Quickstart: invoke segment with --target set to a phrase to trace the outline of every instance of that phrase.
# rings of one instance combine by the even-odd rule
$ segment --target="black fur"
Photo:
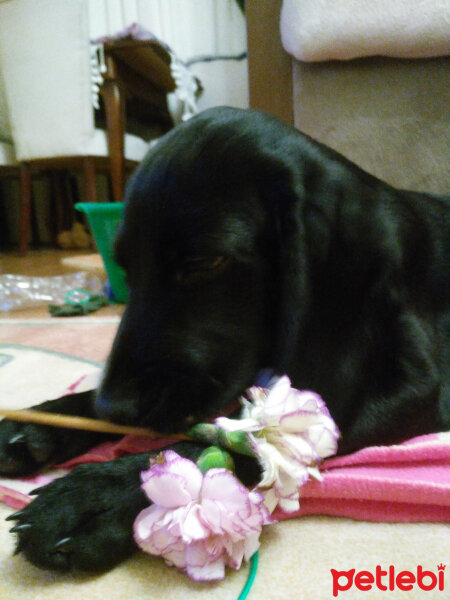
[[[162,432],[184,430],[190,424],[222,411],[251,385],[262,368],[289,375],[295,387],[313,389],[323,396],[342,433],[339,452],[343,453],[371,444],[385,444],[449,427],[449,290],[448,201],[433,195],[398,190],[374,178],[333,151],[261,112],[221,108],[209,110],[170,132],[149,152],[127,188],[125,218],[117,239],[117,260],[126,268],[131,294],[97,395],[60,399],[52,409],[75,414],[95,414],[118,422],[149,425]],[[31,561],[43,567],[97,569],[110,567],[132,551],[131,522],[146,500],[137,488],[139,471],[149,462],[146,454],[103,465],[83,466],[61,481],[48,485],[29,507],[13,518],[18,521],[19,547]],[[0,428],[0,470],[9,473],[25,473],[92,445],[95,437],[3,422]],[[247,483],[255,479],[255,472],[243,458],[241,476]],[[178,446],[180,452],[194,458],[200,449],[194,443]],[[105,549],[113,543],[118,550],[112,555]]]

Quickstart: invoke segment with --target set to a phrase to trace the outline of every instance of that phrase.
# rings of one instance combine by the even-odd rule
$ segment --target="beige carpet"
[[[328,600],[333,598],[331,569],[375,572],[376,565],[415,572],[418,565],[435,572],[437,564],[446,563],[450,572],[450,539],[448,525],[430,523],[408,524],[379,524],[353,521],[349,519],[316,516],[287,521],[267,528],[262,537],[258,572],[248,599],[273,600]],[[117,316],[100,311],[91,317],[62,321],[45,318],[30,320],[21,316],[0,320],[0,406],[22,406],[52,397],[83,373],[92,373],[106,356],[118,322]],[[0,600],[75,600],[81,597],[90,600],[122,600],[128,599],[141,600],[237,599],[245,582],[248,570],[247,565],[239,572],[229,571],[224,581],[214,584],[194,583],[174,569],[166,567],[161,559],[138,554],[111,572],[97,577],[65,576],[39,570],[25,562],[21,556],[13,557],[14,540],[4,519],[12,510],[0,504]],[[381,591],[374,586],[372,590],[363,592],[354,587],[340,593],[337,597],[351,600],[370,599],[422,599],[438,600],[448,598],[450,579],[447,572],[444,591],[399,590]]]

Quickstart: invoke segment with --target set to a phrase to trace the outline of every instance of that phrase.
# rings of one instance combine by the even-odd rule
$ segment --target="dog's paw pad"
[[[36,498],[25,508],[9,516],[7,520],[17,522],[10,530],[18,537],[16,553],[22,552],[28,560],[38,567],[60,571],[77,570],[99,572],[110,568],[131,554],[136,548],[132,533],[134,519],[147,502],[139,487],[139,468],[135,474],[126,471],[117,473],[112,464],[85,465],[76,469],[67,476],[56,480],[36,491]]]

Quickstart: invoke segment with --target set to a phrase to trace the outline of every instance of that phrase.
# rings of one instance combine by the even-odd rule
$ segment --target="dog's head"
[[[297,133],[275,120],[258,112],[222,108],[207,111],[171,131],[147,155],[128,186],[124,219],[116,241],[117,261],[126,269],[130,298],[116,337],[96,403],[98,415],[120,422],[145,424],[164,432],[184,429],[190,424],[221,412],[251,385],[262,368],[270,368],[282,372],[290,353],[307,296],[300,208],[302,194]]]

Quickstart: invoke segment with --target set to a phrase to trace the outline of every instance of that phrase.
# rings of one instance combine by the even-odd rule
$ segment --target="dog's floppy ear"
[[[275,282],[273,291],[274,297],[274,333],[272,363],[271,367],[279,374],[284,374],[296,351],[296,346],[303,323],[303,318],[309,304],[310,293],[309,286],[308,259],[303,215],[304,209],[304,186],[294,169],[285,164],[265,171],[271,173],[270,182],[266,181],[262,193],[265,199],[270,221],[270,228],[274,243],[271,245],[275,252],[273,280]]]

